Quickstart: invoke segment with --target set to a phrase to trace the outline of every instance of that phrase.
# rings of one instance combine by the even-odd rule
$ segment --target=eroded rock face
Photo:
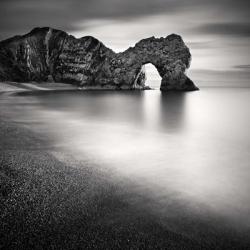
[[[46,81],[65,82],[79,85],[88,89],[146,89],[145,83],[146,75],[143,64],[152,63],[156,68],[162,78],[161,86],[161,90],[195,90],[199,89],[193,83],[185,74],[185,70],[189,67],[191,55],[188,49],[180,36],[174,34],[170,35],[165,38],[155,38],[153,37],[141,40],[134,46],[121,53],[116,53],[107,47],[102,43],[93,37],[88,36],[77,39],[62,31],[49,28],[36,28],[29,33],[23,36],[17,36],[0,42],[0,81],[34,81],[39,82]]]

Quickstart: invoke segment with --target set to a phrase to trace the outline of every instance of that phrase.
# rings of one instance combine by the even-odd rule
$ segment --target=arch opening
[[[144,64],[143,66],[146,73],[146,78],[145,85],[148,86],[153,89],[160,89],[161,81],[162,79],[158,71],[155,66],[151,63],[146,63],[148,64]]]

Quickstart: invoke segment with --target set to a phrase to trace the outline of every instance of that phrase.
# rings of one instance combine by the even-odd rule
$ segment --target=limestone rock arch
[[[141,40],[134,47],[116,55],[116,60],[122,61],[123,65],[116,67],[126,74],[117,76],[117,81],[123,81],[131,83],[136,79],[136,86],[144,87],[145,85],[144,77],[138,78],[138,74],[145,74],[142,69],[143,65],[150,63],[154,65],[162,79],[160,88],[162,91],[173,90],[196,90],[198,89],[190,79],[185,74],[186,69],[190,67],[191,55],[187,47],[180,36],[173,34],[164,38],[158,38],[153,37]],[[137,81],[141,78],[141,82]],[[115,71],[114,73],[116,78]]]
[[[68,82],[73,84],[77,84],[87,89],[145,89],[145,73],[143,70],[143,64],[150,63],[154,65],[162,78],[160,87],[162,91],[175,90],[196,90],[198,89],[190,79],[185,74],[186,69],[190,66],[191,55],[189,50],[179,35],[172,34],[164,38],[159,38],[151,37],[140,41],[125,51],[117,54],[95,38],[90,36],[83,37],[78,39],[62,31],[46,27],[44,28],[36,28],[26,35],[14,37],[0,42],[0,80],[4,81],[8,80],[13,81],[43,81]]]

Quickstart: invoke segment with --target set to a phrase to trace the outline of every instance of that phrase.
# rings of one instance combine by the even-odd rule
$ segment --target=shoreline
[[[21,92],[19,91],[28,92],[43,92],[47,91],[51,92],[64,91],[90,91],[141,91],[154,90],[158,90],[162,91],[159,87],[159,89],[148,86],[146,86],[138,88],[131,88],[131,86],[127,86],[115,87],[111,85],[101,86],[102,85],[92,86],[79,86],[71,84],[65,83],[45,83],[47,82],[42,83],[28,82],[30,83],[18,82],[0,82],[0,93],[3,92],[16,92],[14,91]],[[166,92],[171,92],[169,93],[175,92],[179,93],[186,92],[191,92],[194,90],[188,90],[184,91],[180,89],[179,90],[177,89],[173,90],[169,89],[170,90],[163,91],[163,93]],[[197,87],[196,91],[199,90]]]

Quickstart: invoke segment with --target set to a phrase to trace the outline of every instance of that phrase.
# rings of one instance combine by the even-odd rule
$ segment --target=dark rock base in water
[[[156,68],[162,78],[160,90],[165,91],[174,90],[189,91],[198,89],[190,79],[185,75],[185,71],[189,66],[191,58],[191,54],[180,36],[174,34],[170,35],[165,38],[157,38],[153,37],[141,40],[134,46],[121,53],[116,53],[95,38],[90,36],[83,37],[78,39],[62,31],[49,28],[35,28],[29,33],[23,36],[17,36],[0,42],[0,81],[34,82],[61,82],[75,84],[85,89],[139,89],[143,90],[148,88],[145,84],[146,79],[145,64],[152,63]]]

